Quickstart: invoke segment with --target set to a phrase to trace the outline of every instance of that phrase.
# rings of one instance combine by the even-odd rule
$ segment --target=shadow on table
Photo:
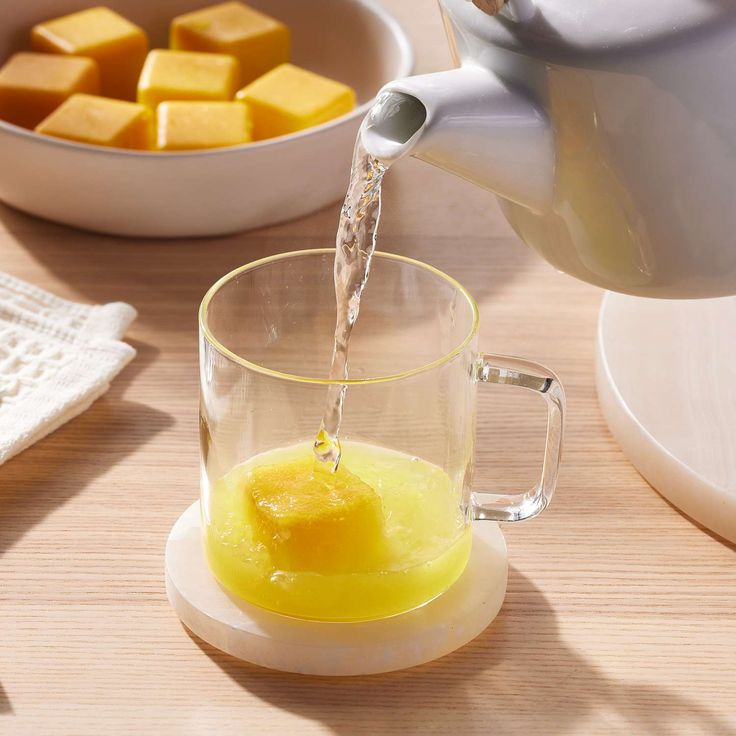
[[[14,240],[38,263],[74,291],[64,297],[99,303],[122,301],[132,304],[140,313],[134,325],[142,325],[174,332],[190,332],[195,336],[197,328],[196,310],[205,292],[220,276],[247,261],[289,248],[288,243],[263,241],[251,244],[246,236],[235,236],[209,239],[165,240],[104,236],[38,220],[0,204],[0,223],[10,231]],[[12,274],[24,278],[22,271]]]
[[[158,351],[153,346],[133,341],[137,356],[112,383],[110,389],[87,410],[3,465],[0,471],[0,557],[30,529],[92,482],[96,477],[148,442],[173,421],[169,415],[141,404],[125,400],[122,395],[135,376],[153,361]]]
[[[662,688],[633,682],[627,683],[608,678],[560,639],[555,615],[544,595],[524,576],[511,567],[507,602],[495,622],[480,636],[460,650],[437,661],[410,670],[378,676],[341,678],[311,677],[274,672],[244,663],[219,651],[187,632],[200,648],[236,683],[272,706],[324,724],[339,736],[379,733],[493,735],[538,733],[550,736],[579,732],[580,723],[601,710],[609,713],[613,724],[626,723],[626,732],[665,736],[675,733],[699,733],[722,736],[733,733],[728,725],[713,713]],[[528,612],[528,616],[504,615],[512,607]],[[477,703],[482,714],[472,712]]]
[[[722,545],[731,550],[736,551],[736,541],[732,541],[721,536],[717,533],[709,529],[699,522],[688,515],[676,506],[667,498],[660,493],[655,487],[650,484],[650,486],[671,509],[688,520],[692,524],[702,532],[708,536],[714,541]],[[645,478],[643,480],[648,484]]]
[[[122,394],[135,376],[154,360],[158,351],[152,346],[139,342],[132,342],[138,355],[113,382],[110,389],[87,410],[32,446],[11,459],[0,468],[0,558],[29,530],[91,483],[96,477],[148,442],[173,422],[169,415],[145,405],[124,400]],[[0,682],[0,714],[13,712],[11,700]]]
[[[12,705],[1,683],[0,684],[0,714],[12,714],[13,710]]]
[[[215,238],[182,239],[170,240],[114,237],[90,233],[36,219],[0,204],[0,231],[5,227],[25,250],[57,278],[69,285],[81,298],[100,303],[116,300],[128,302],[139,310],[139,323],[169,330],[196,332],[196,310],[207,289],[224,274],[248,262],[277,253],[312,247],[333,247],[339,207],[335,204],[300,221],[299,239],[283,234],[282,226]],[[424,260],[458,278],[478,300],[501,294],[533,258],[532,254],[512,238],[475,238],[463,243],[463,257],[458,259],[457,246],[431,249],[423,236],[379,236],[379,248]]]

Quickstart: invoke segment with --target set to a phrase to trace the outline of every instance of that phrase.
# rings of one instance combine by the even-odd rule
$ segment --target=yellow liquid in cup
[[[211,570],[228,590],[251,603],[285,614],[304,618],[342,621],[383,618],[420,606],[449,588],[462,573],[470,554],[472,531],[464,519],[460,499],[446,473],[437,466],[405,454],[362,443],[343,442],[341,466],[335,476],[314,460],[311,442],[265,452],[236,467],[212,486],[208,520],[204,513],[205,546]]]

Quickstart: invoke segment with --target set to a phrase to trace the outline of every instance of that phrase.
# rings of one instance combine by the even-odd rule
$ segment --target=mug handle
[[[538,483],[528,491],[516,494],[500,494],[489,492],[472,492],[473,517],[478,520],[521,521],[534,517],[545,509],[554,493],[560,464],[565,406],[564,390],[554,373],[541,365],[530,361],[511,357],[483,354],[478,359],[475,365],[475,381],[513,386],[537,392],[544,400],[547,407],[547,428],[544,458],[541,477]]]

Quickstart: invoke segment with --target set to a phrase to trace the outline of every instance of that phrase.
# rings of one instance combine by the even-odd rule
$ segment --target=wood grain
[[[734,548],[703,531],[668,505],[627,463],[602,422],[593,385],[594,334],[601,292],[553,271],[517,241],[489,195],[421,163],[408,160],[388,175],[380,247],[423,259],[459,278],[479,298],[482,314],[482,346],[486,351],[524,355],[554,367],[567,387],[569,410],[564,466],[553,505],[539,520],[505,528],[512,566],[507,600],[498,619],[482,636],[462,650],[427,666],[386,676],[337,680],[282,675],[238,662],[187,635],[165,601],[162,550],[171,524],[198,493],[196,306],[207,287],[225,271],[264,254],[332,243],[338,205],[303,220],[231,238],[170,242],[120,240],[76,232],[0,208],[0,268],[71,299],[95,302],[125,299],[141,312],[129,336],[139,356],[90,410],[0,469],[0,734],[336,734],[655,734],[736,734],[736,556]],[[541,449],[542,409],[535,400],[490,390],[483,392],[479,414],[478,487],[518,487],[532,479]],[[385,2],[412,33],[421,72],[449,65],[438,14],[417,12],[418,0]]]

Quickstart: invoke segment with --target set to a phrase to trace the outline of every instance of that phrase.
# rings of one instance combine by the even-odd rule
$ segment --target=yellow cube
[[[290,48],[290,32],[286,25],[239,2],[226,2],[182,15],[173,19],[170,30],[170,45],[172,49],[230,54],[239,59],[241,70],[240,84],[247,84],[276,66],[289,60]]]
[[[18,53],[11,57],[0,71],[0,118],[20,126],[32,129],[74,93],[99,94],[100,83],[98,66],[93,59],[78,57],[66,57],[35,53]]]
[[[157,147],[161,150],[187,150],[228,146],[246,143],[251,140],[251,124],[248,109],[242,102],[205,102],[171,101],[162,103],[157,107]]]
[[[55,111],[35,128],[36,132],[65,139],[102,146],[132,149],[149,149],[151,140],[152,116],[148,108],[136,103],[83,94],[75,94],[68,99]]]
[[[384,519],[381,499],[374,490],[342,465],[334,474],[328,469],[315,468],[315,459],[307,458],[276,465],[256,466],[249,472],[244,495],[252,501],[256,532],[270,553],[274,565],[285,570],[307,570],[326,573],[353,572],[374,566],[383,536]]]
[[[161,102],[172,100],[226,101],[232,99],[238,83],[239,76],[239,62],[230,55],[162,50],[154,50],[149,53],[141,74],[138,89],[138,102],[155,108]]]
[[[257,140],[288,134],[323,123],[346,113],[355,108],[355,91],[346,85],[290,64],[282,64],[237,92],[236,98],[247,103],[250,108],[253,121],[253,138]]]
[[[36,25],[31,31],[31,39],[34,50],[60,54],[86,56],[96,60],[100,69],[102,95],[129,100],[135,99],[137,81],[148,50],[148,38],[142,29],[106,7],[94,7]]]

